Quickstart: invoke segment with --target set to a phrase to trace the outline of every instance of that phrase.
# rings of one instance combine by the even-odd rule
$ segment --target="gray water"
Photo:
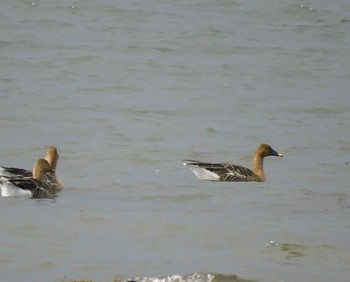
[[[57,172],[65,184],[64,189],[55,200],[33,200],[17,198],[0,198],[0,281],[52,281],[87,278],[97,281],[145,277],[151,281],[166,281],[178,274],[185,281],[203,281],[192,277],[195,273],[206,275],[226,275],[254,281],[350,281],[350,192],[349,188],[350,156],[350,4],[348,0],[325,1],[198,1],[111,1],[85,1],[81,0],[45,1],[2,0],[0,12],[0,165],[31,168],[36,160],[44,155],[47,146],[54,145],[61,149]],[[200,182],[182,163],[183,158],[229,162],[250,167],[252,154],[259,143],[268,143],[285,158],[266,158],[265,163],[267,181],[263,183],[228,183]]]

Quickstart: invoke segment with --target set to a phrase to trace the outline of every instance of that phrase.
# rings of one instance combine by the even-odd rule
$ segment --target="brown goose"
[[[57,191],[54,192],[58,192],[62,190],[63,186],[63,184],[59,177],[57,176],[56,171],[57,164],[59,157],[58,151],[56,147],[52,146],[48,147],[47,152],[45,158],[50,165],[50,167],[55,171],[46,173],[46,181],[49,181],[56,184],[55,186],[57,190]],[[28,177],[32,177],[33,175],[32,171],[24,169],[12,167],[0,167],[0,179],[5,180],[9,178]],[[35,168],[36,167],[34,167],[33,172]]]
[[[1,193],[3,197],[26,196],[32,198],[53,198],[56,190],[56,184],[51,182],[47,180],[46,174],[54,171],[50,166],[48,162],[44,159],[38,159],[34,167],[33,174],[33,178],[19,176],[6,179],[3,179],[0,183]]]
[[[56,189],[58,189],[54,192],[60,192],[63,188],[63,184],[60,178],[57,176],[56,171],[57,164],[59,157],[58,151],[56,147],[52,146],[51,146],[47,148],[47,153],[45,157],[45,158],[48,162],[50,165],[50,166],[54,171],[46,174],[48,178],[48,180],[55,184],[56,184]]]
[[[203,162],[192,160],[185,160],[183,165],[190,167],[193,172],[200,180],[223,181],[232,181],[236,182],[243,181],[250,181],[265,182],[265,175],[263,165],[263,161],[264,157],[270,156],[274,156],[283,157],[283,154],[279,153],[272,149],[270,145],[264,144],[260,144],[256,150],[253,159],[253,171],[247,168],[237,165],[225,163],[215,163]]]

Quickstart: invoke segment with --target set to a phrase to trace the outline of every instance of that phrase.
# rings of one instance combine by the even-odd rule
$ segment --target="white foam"
[[[164,278],[152,277],[136,278],[132,281],[147,282],[212,282],[214,278],[214,275],[208,274],[207,275],[195,273],[187,276],[175,275],[170,275]]]

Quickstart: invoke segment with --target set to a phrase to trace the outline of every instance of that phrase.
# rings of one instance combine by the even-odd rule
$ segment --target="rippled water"
[[[140,281],[256,281],[348,281],[350,276],[350,195],[348,181],[350,154],[350,98],[349,94],[350,36],[350,4],[346,1],[194,1],[71,1],[37,1],[10,0],[2,2],[0,13],[0,121],[1,125],[0,164],[31,168],[37,158],[43,156],[48,145],[60,147],[60,158],[57,171],[65,184],[65,190],[54,200],[27,200],[15,198],[0,198],[0,261],[1,279],[5,281],[55,281],[88,278],[99,282],[130,278]],[[182,159],[232,162],[250,167],[252,155],[257,145],[262,142],[271,144],[274,149],[283,153],[286,157],[265,159],[267,183],[218,183],[198,181],[188,169],[182,166]]]

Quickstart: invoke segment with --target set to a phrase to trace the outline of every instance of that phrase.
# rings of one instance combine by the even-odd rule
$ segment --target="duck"
[[[263,166],[264,157],[271,156],[283,157],[283,154],[275,151],[270,145],[266,144],[260,144],[257,148],[253,157],[253,171],[247,168],[242,166],[228,163],[218,163],[204,162],[193,160],[184,160],[183,163],[184,166],[188,166],[193,172],[197,178],[201,180],[218,181],[245,182],[251,181],[260,182],[264,182],[266,178]]]
[[[58,192],[62,191],[63,187],[63,183],[56,173],[57,161],[58,163],[59,156],[57,148],[53,146],[49,146],[47,150],[47,151],[46,155],[44,159],[46,159],[53,171],[51,172],[46,173],[46,175],[51,182],[56,184],[56,189],[58,189],[54,192]]]
[[[57,184],[53,183],[46,178],[46,174],[54,171],[49,164],[46,159],[38,159],[35,164],[32,177],[14,176],[0,181],[1,195],[4,197],[9,197],[22,196],[37,199],[42,198],[46,198],[53,199],[55,196],[56,186]]]
[[[57,184],[55,187],[58,190],[54,192],[60,192],[63,188],[63,184],[60,178],[57,176],[56,171],[57,164],[59,157],[58,151],[56,147],[52,146],[49,146],[47,150],[46,154],[44,158],[49,164],[53,171],[51,172],[46,173],[45,178],[46,176],[46,181],[48,181]],[[0,180],[5,180],[10,178],[27,177],[33,177],[33,172],[35,167],[34,165],[33,171],[25,169],[13,167],[6,167],[2,166],[4,167],[0,167]]]

